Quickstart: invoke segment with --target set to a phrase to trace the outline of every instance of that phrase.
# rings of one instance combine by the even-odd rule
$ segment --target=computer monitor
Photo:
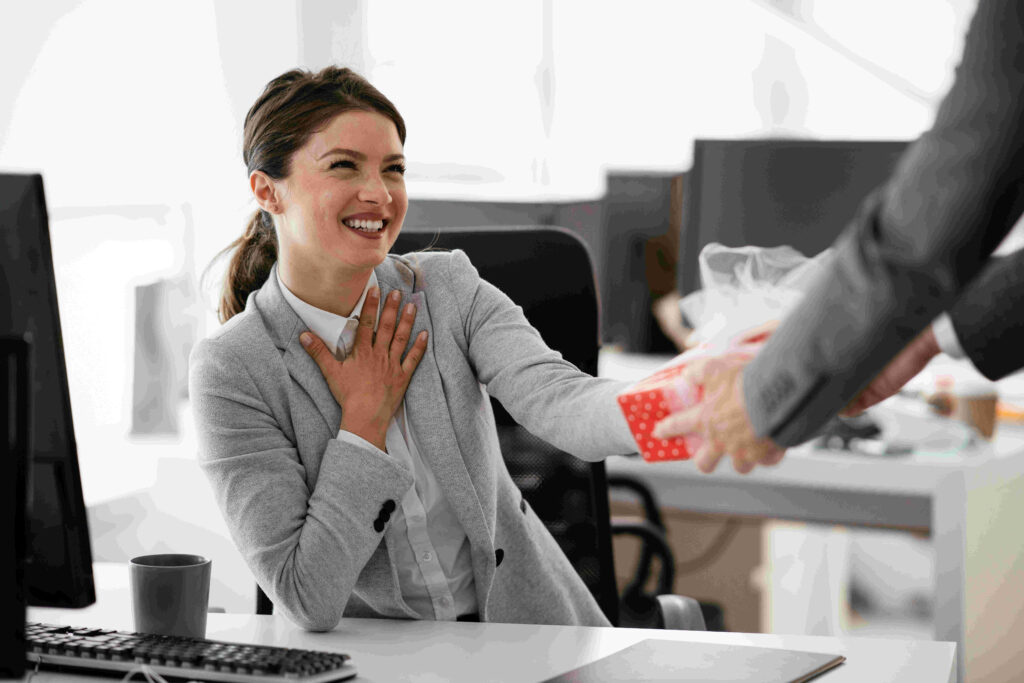
[[[30,375],[26,402],[32,418],[25,446],[29,453],[27,535],[23,592],[29,606],[84,607],[95,601],[91,554],[85,508],[82,493],[66,371],[46,209],[41,175],[0,175],[0,336],[24,339],[30,343]],[[18,561],[11,545],[0,549],[5,562]],[[9,646],[0,643],[0,649],[7,651]]]
[[[0,594],[0,660],[0,678],[18,677],[23,674],[25,662],[24,628],[25,624],[24,563],[26,542],[27,500],[30,417],[29,383],[30,369],[28,340],[18,336],[0,337],[0,519],[5,520],[0,528],[0,586],[6,587]]]
[[[855,215],[862,200],[888,178],[909,142],[903,141],[850,141],[790,139],[751,139],[721,140],[699,139],[694,142],[693,164],[687,179],[683,204],[684,210],[677,275],[678,290],[684,295],[701,288],[698,253],[709,243],[716,242],[732,247],[752,245],[768,247],[788,245],[810,257],[828,248]]]

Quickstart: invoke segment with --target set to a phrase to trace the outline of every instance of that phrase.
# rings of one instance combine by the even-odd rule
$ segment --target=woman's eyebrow
[[[358,160],[362,161],[367,158],[365,154],[352,149],[335,147],[316,158],[318,161],[332,154],[342,154],[350,156]],[[384,157],[383,161],[387,162],[395,160],[400,160],[404,159],[404,154],[393,154]]]

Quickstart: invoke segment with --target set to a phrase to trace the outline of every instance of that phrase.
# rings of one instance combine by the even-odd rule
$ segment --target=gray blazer
[[[870,381],[927,324],[956,301],[1021,214],[1020,196],[1024,179],[1024,4],[1016,0],[980,0],[968,31],[954,83],[938,109],[933,127],[908,148],[887,184],[862,205],[861,211],[837,242],[831,267],[744,371],[743,384],[747,409],[756,432],[784,446],[796,445],[813,435]]]
[[[385,524],[380,532],[374,525],[389,501],[399,501],[414,479],[401,463],[370,446],[346,445],[336,439],[341,412],[318,368],[297,341],[305,326],[285,300],[273,272],[265,285],[247,299],[246,308],[194,348],[190,362],[190,391],[200,444],[200,459],[234,540],[262,588],[293,621],[310,630],[329,630],[344,616],[417,618],[401,597],[393,556],[397,540]],[[588,460],[635,451],[635,445],[614,399],[623,383],[587,376],[549,349],[521,312],[501,291],[481,279],[463,251],[391,255],[375,270],[383,297],[396,288],[419,308],[412,337],[425,328],[429,332],[428,350],[414,374],[406,394],[407,415],[421,450],[469,537],[480,616],[484,621],[548,624],[608,625],[608,621],[564,554],[513,483],[502,459],[488,393],[497,398],[523,427],[560,448]]]
[[[997,380],[1024,366],[1024,248],[1004,257],[993,260],[975,279],[961,295],[949,312],[958,340],[966,354],[976,368],[990,379]]]

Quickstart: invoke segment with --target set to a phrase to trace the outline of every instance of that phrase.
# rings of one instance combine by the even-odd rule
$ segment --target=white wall
[[[694,137],[734,137],[782,134],[832,138],[913,138],[929,125],[937,102],[947,88],[973,4],[971,0],[838,3],[827,0],[760,1],[756,0],[637,0],[627,4],[605,0],[531,0],[502,4],[450,0],[441,4],[401,0],[366,3],[361,36],[348,35],[342,26],[334,26],[335,46],[360,42],[359,59],[369,77],[394,99],[407,118],[410,191],[413,195],[500,198],[601,195],[605,169],[680,170],[688,167]]]
[[[125,560],[132,555],[173,550],[204,553],[215,558],[213,604],[241,611],[253,609],[253,582],[236,580],[247,571],[229,541],[209,490],[195,465],[195,442],[184,402],[179,435],[143,439],[130,435],[135,286],[177,275],[194,280],[212,256],[240,232],[249,204],[245,171],[240,159],[241,122],[248,107],[268,78],[299,62],[299,13],[295,2],[197,3],[178,4],[90,0],[58,3],[20,3],[0,10],[0,107],[0,171],[42,172],[46,191],[72,403],[86,503],[90,506],[95,552],[99,560]],[[200,330],[213,327],[212,306],[198,302],[180,315],[200,318]]]

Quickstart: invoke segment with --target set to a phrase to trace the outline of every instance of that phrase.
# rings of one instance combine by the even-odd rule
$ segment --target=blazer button
[[[382,509],[387,513],[392,513],[396,508],[396,504],[393,500],[389,499],[383,504]]]
[[[385,527],[385,521],[380,517],[374,521],[373,526],[374,530],[378,532],[378,533],[383,531]]]
[[[495,551],[496,563],[496,567],[500,565],[503,561],[504,553],[503,549],[499,548]]]
[[[519,506],[522,513],[524,514],[526,513],[527,505],[525,499],[521,499],[520,506]]]

